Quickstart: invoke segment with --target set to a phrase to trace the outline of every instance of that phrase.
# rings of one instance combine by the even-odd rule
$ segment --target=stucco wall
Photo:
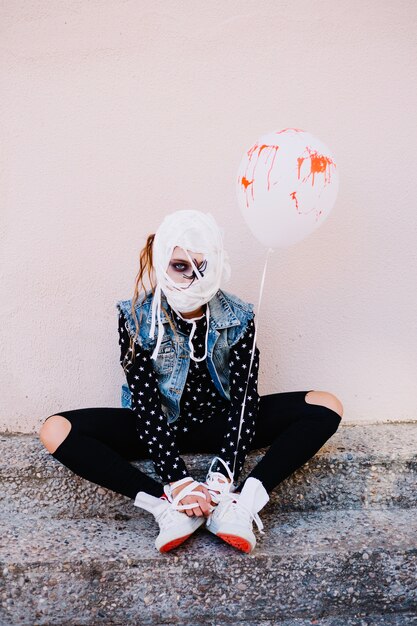
[[[235,175],[243,151],[264,132],[287,127],[303,128],[321,139],[333,150],[340,173],[340,193],[331,215],[319,230],[301,243],[270,255],[260,315],[258,345],[261,351],[260,394],[313,388],[333,392],[342,400],[346,422],[416,419],[417,332],[415,159],[417,132],[416,50],[417,4],[413,1],[174,1],[51,1],[3,2],[1,6],[1,260],[1,387],[0,430],[35,432],[45,417],[60,410],[92,406],[118,406],[123,373],[119,360],[116,300],[131,297],[140,249],[166,213],[183,207],[212,212],[226,232],[225,241],[232,262],[233,280],[225,288],[256,305],[266,252],[243,223],[235,197]]]

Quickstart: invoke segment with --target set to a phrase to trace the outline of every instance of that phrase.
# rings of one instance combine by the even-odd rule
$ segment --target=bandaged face
[[[154,337],[158,317],[158,341],[151,358],[156,358],[164,330],[160,316],[161,300],[161,292],[163,292],[169,305],[179,314],[193,313],[211,300],[220,287],[220,281],[230,279],[230,266],[227,254],[223,247],[222,231],[218,226],[211,214],[192,210],[180,210],[166,216],[156,232],[153,245],[153,264],[156,276],[156,286],[152,306],[152,320],[149,337]]]
[[[207,290],[210,286],[210,275],[212,281],[213,267],[213,258],[209,264],[210,255],[203,252],[195,252],[190,248],[179,246],[172,247],[172,253],[170,256],[170,260],[164,273],[165,279],[165,284],[163,290],[171,307],[178,313],[186,318],[199,317],[203,311],[202,306],[211,298],[207,298]]]

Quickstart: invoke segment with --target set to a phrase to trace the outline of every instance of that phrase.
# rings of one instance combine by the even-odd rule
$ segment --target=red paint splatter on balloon
[[[261,145],[255,144],[247,151],[248,161],[244,174],[237,182],[243,186],[246,202],[246,206],[248,209],[249,205],[248,192],[250,187],[251,196],[252,202],[254,198],[253,185],[255,178],[255,171],[259,161],[262,151],[267,150],[265,162],[266,164],[272,153],[272,159],[267,175],[267,187],[270,191],[270,174],[274,164],[277,152],[280,146],[263,144]]]
[[[299,205],[297,195],[297,191],[294,191],[290,193],[290,197],[293,202],[294,200],[295,208],[296,210],[299,215],[303,214],[305,215],[312,212],[312,211],[316,211],[316,220],[317,222],[319,218],[322,213],[322,209],[318,210],[318,212],[317,212],[315,207],[313,207],[308,211],[303,213],[299,208]]]
[[[238,180],[238,184],[242,186],[246,202],[246,208],[249,208],[249,201],[254,201],[254,192],[255,172],[261,157],[262,152],[266,151],[266,158],[263,164],[265,165],[271,158],[271,162],[267,174],[267,188],[269,192],[271,187],[270,181],[270,177],[275,161],[278,150],[280,149],[278,145],[258,144],[256,143],[247,151],[248,161],[246,165],[244,174]],[[324,175],[323,188],[330,183],[331,166],[337,167],[333,160],[329,157],[320,153],[306,145],[303,155],[297,158],[298,174],[299,181],[304,161],[309,162],[310,167],[308,174],[300,181],[304,184],[311,176],[312,186],[316,183],[315,176]],[[302,214],[297,195],[297,191],[290,192],[290,197],[298,214]],[[276,132],[275,134],[281,134],[292,131],[297,132],[304,133],[304,129],[291,128],[287,128]],[[316,211],[316,217],[319,218],[322,213],[321,209],[314,207],[307,212]],[[279,181],[275,181],[274,186]]]
[[[335,168],[337,166],[332,159],[326,155],[320,154],[315,150],[308,146],[305,147],[308,156],[302,156],[297,159],[298,171],[298,179],[300,180],[301,169],[305,160],[310,162],[310,170],[307,175],[302,180],[303,183],[307,181],[311,175],[312,185],[314,185],[316,175],[324,175],[323,188],[330,183],[330,174],[332,164]],[[300,209],[296,191],[290,193],[290,197],[294,204],[296,210],[299,215],[303,213]],[[322,209],[316,209],[316,206],[306,213],[316,212],[316,222],[322,214]]]
[[[295,201],[295,205],[297,212],[301,212],[298,209],[298,200],[296,194],[298,193],[295,191],[290,193],[290,196],[293,201]]]
[[[310,170],[307,176],[301,180],[304,182],[312,175],[312,185],[314,185],[315,179],[315,175],[320,174],[324,174],[324,186],[330,183],[330,165],[336,166],[331,158],[321,154],[307,146],[305,150],[307,151],[308,155],[307,157],[302,156],[297,159],[298,165],[298,179],[300,179],[300,171],[304,161],[310,159]]]
[[[253,178],[251,181],[247,180],[245,176],[243,176],[241,180],[242,185],[247,189],[247,187],[253,183]]]
[[[286,128],[276,132],[275,134],[281,134],[289,131],[302,132],[306,132],[302,129],[294,128]]]

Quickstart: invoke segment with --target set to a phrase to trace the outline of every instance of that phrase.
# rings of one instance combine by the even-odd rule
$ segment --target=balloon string
[[[267,265],[270,253],[274,252],[273,248],[268,248],[264,266],[260,289],[258,303],[256,311],[257,321],[255,329],[251,351],[251,357],[243,402],[242,403],[242,409],[240,419],[239,427],[237,437],[237,441],[235,450],[233,468],[232,472],[234,477],[234,475],[237,457],[238,447],[240,440],[240,435],[242,427],[248,386],[251,373],[253,360],[255,355],[256,340],[259,323],[259,317],[263,292],[266,273]]]

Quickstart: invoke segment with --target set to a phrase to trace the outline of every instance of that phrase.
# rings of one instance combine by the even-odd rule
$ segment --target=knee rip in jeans
[[[72,428],[72,422],[63,416],[58,414],[47,416],[42,426],[40,432],[40,439],[49,452],[53,454],[67,437]],[[57,417],[60,419],[54,420],[55,424],[50,422],[46,430],[45,425],[51,418],[55,418]]]
[[[340,418],[343,416],[343,406],[339,399],[333,394],[329,392],[323,391],[309,390],[305,395],[305,402],[309,404],[314,404],[324,406],[330,409],[338,414]]]

